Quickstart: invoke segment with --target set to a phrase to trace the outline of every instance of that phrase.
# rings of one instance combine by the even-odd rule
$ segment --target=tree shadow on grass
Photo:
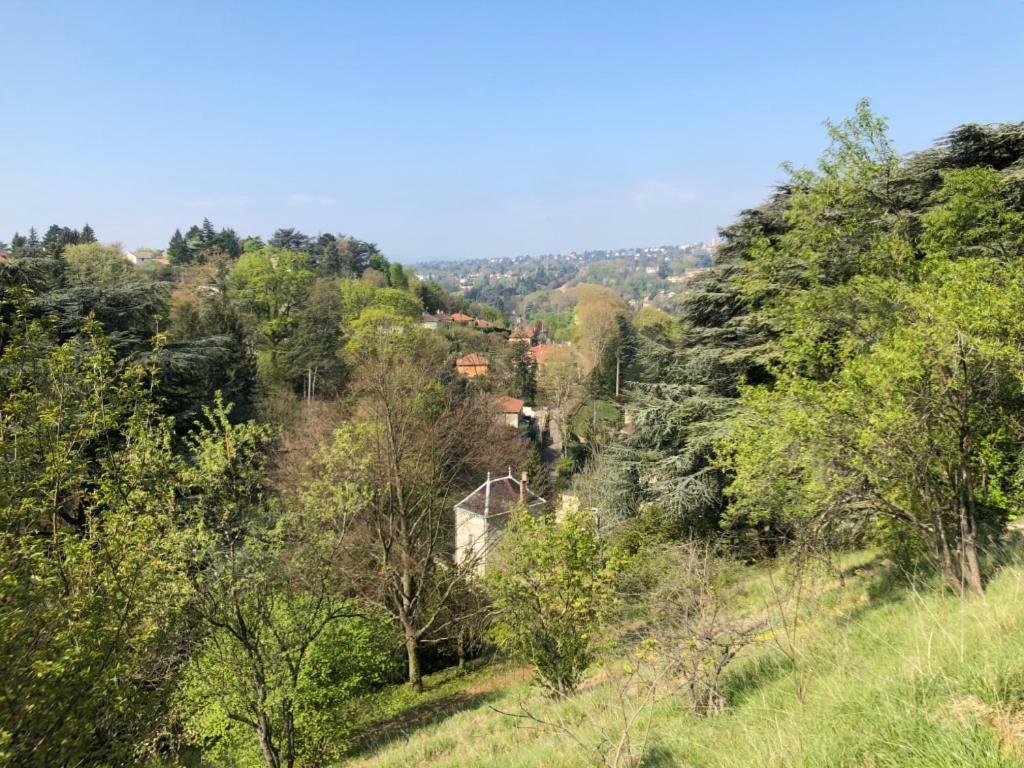
[[[475,693],[457,692],[445,697],[431,700],[404,710],[392,718],[367,726],[358,733],[347,757],[353,757],[373,753],[395,743],[408,741],[414,733],[426,727],[439,723],[460,712],[477,708],[498,697],[500,691],[484,691]]]
[[[657,745],[652,745],[644,756],[641,764],[642,768],[677,768],[681,765],[672,752],[663,746]]]
[[[722,678],[721,691],[730,706],[736,706],[747,700],[758,690],[764,686],[782,678],[793,669],[793,660],[780,650],[774,648],[755,654],[727,669]]]

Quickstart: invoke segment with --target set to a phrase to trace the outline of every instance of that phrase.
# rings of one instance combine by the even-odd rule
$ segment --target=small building
[[[153,251],[147,250],[137,250],[133,252],[129,251],[124,253],[125,259],[130,263],[136,266],[141,266],[159,261],[159,254]]]
[[[494,401],[493,408],[496,420],[510,427],[519,428],[523,416],[524,406],[524,400],[508,396],[503,396]]]
[[[522,505],[532,514],[540,514],[547,502],[528,488],[526,473],[519,479],[514,478],[510,466],[507,476],[492,479],[489,472],[485,482],[455,505],[455,552],[456,562],[470,567],[480,575],[484,572],[488,555],[494,548],[507,525],[512,512],[517,506]]]
[[[544,340],[543,327],[542,323],[538,322],[531,325],[520,325],[515,328],[510,335],[508,341],[511,343],[520,343],[524,342],[533,347]]]
[[[435,314],[427,313],[422,313],[421,318],[421,326],[431,330],[435,330],[448,322],[448,318],[444,313],[439,311]]]
[[[456,359],[456,367],[458,374],[470,378],[487,375],[489,367],[489,361],[487,357],[476,353],[471,353]]]
[[[473,322],[474,318],[466,314],[457,312],[451,315],[451,320],[456,323],[461,324],[468,324]]]

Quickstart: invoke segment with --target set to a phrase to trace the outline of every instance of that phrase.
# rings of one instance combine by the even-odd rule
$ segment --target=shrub
[[[533,517],[524,510],[514,512],[496,553],[496,567],[488,572],[488,582],[494,594],[495,612],[493,634],[496,645],[505,652],[532,665],[542,685],[555,696],[562,696],[574,691],[593,658],[597,629],[613,600],[612,582],[616,566],[604,556],[595,523],[589,512],[571,511],[560,522],[544,517]]]

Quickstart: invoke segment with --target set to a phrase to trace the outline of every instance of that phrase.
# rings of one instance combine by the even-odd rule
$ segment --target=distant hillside
[[[451,262],[441,261],[426,262],[416,266],[417,276],[437,282],[447,290],[464,296],[467,300],[489,304],[510,315],[529,314],[523,300],[531,294],[570,287],[583,283],[598,284],[611,288],[634,307],[646,305],[670,306],[678,295],[682,284],[697,270],[712,266],[716,244],[695,244],[644,247],[497,258],[485,258]]]

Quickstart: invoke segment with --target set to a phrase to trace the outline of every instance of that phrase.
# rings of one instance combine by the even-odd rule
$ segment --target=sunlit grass
[[[721,717],[696,719],[679,698],[665,698],[655,706],[647,765],[728,768],[743,766],[937,766],[1023,766],[1024,757],[1024,567],[1006,566],[995,576],[984,598],[962,601],[941,591],[893,586],[868,554],[855,554],[835,565],[847,574],[843,585],[833,571],[820,570],[804,580],[803,620],[794,633],[767,633],[761,644],[741,657],[727,674],[726,686],[732,705]],[[458,689],[481,693],[479,700],[464,699],[448,713],[356,759],[356,764],[368,766],[493,766],[513,768],[588,765],[579,750],[563,736],[507,716],[525,702],[539,716],[580,723],[576,730],[581,739],[596,738],[602,730],[615,729],[614,686],[607,681],[616,664],[609,661],[570,702],[550,702],[507,667],[481,670],[459,682],[449,674],[430,683],[450,696]],[[750,568],[730,579],[735,611],[771,614],[780,601],[793,611],[793,589],[779,569]]]

